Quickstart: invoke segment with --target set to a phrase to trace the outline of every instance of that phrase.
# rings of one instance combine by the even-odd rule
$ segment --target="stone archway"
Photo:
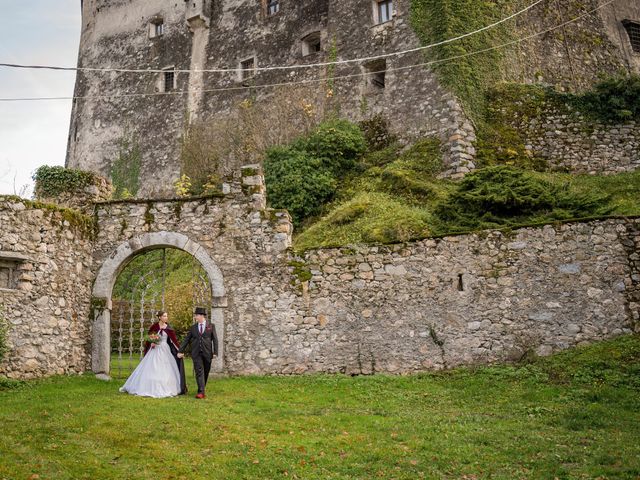
[[[219,353],[212,366],[212,372],[222,372],[224,356],[224,318],[223,309],[226,305],[226,300],[222,272],[204,248],[182,233],[162,231],[138,235],[125,242],[121,243],[108,257],[103,263],[97,273],[92,292],[93,327],[92,332],[92,371],[97,374],[109,375],[110,366],[110,327],[112,306],[111,301],[112,293],[118,275],[135,256],[146,251],[157,248],[170,247],[182,250],[192,255],[202,266],[208,276],[212,291],[212,303],[210,312],[211,320],[214,324],[218,333]]]

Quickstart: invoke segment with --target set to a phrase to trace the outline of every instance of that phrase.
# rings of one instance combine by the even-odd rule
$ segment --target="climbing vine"
[[[71,192],[80,190],[96,182],[96,176],[91,172],[75,169],[70,169],[60,166],[51,166],[43,165],[37,169],[32,178],[36,183],[36,195],[40,197],[54,197],[66,192]]]
[[[127,133],[120,138],[118,156],[112,164],[110,174],[114,189],[113,196],[114,199],[125,199],[135,197],[139,189],[140,183],[141,152],[139,144],[135,135]]]
[[[0,363],[3,360],[8,352],[8,323],[5,317],[4,312],[4,305],[0,303]]]

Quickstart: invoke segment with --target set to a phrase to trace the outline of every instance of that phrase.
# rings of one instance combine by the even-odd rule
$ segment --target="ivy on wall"
[[[114,188],[113,199],[124,199],[131,198],[136,196],[140,186],[141,151],[139,144],[135,135],[127,133],[120,138],[118,156],[112,164],[110,172],[111,180]]]
[[[88,186],[95,184],[96,180],[96,176],[92,173],[87,171],[75,169],[70,169],[60,166],[51,166],[43,165],[37,169],[35,173],[32,177],[36,184],[36,195],[40,197],[54,197],[67,192],[79,191]]]
[[[2,362],[6,356],[8,352],[8,323],[4,315],[4,305],[0,303],[0,362]]]
[[[481,122],[485,114],[485,93],[487,88],[500,80],[502,75],[502,64],[505,53],[503,49],[490,50],[477,55],[468,54],[487,49],[508,42],[514,38],[513,22],[507,22],[498,26],[455,42],[442,45],[426,50],[427,61],[442,60],[458,57],[453,61],[445,61],[433,64],[432,68],[438,75],[442,84],[454,92],[463,104],[468,115],[477,123]],[[411,25],[423,44],[427,45],[458,36],[479,29],[495,22],[515,12],[519,7],[516,1],[510,0],[479,1],[475,0],[411,0],[410,19]]]

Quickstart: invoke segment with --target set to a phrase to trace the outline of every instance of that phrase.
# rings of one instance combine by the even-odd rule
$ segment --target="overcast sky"
[[[0,194],[13,194],[27,184],[32,184],[31,175],[40,165],[64,165],[71,106],[71,100],[55,100],[57,101],[0,102]],[[41,64],[68,66],[76,66],[81,23],[80,0],[0,0],[0,63]],[[52,72],[29,70],[16,70],[0,67],[0,98],[63,96],[72,96],[75,78],[75,72]],[[31,187],[26,195],[31,196]]]

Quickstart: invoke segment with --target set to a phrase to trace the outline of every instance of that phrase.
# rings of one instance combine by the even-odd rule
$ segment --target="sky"
[[[0,194],[15,194],[23,192],[23,196],[30,197],[33,185],[32,174],[41,165],[64,165],[71,108],[71,100],[0,102]],[[0,0],[0,63],[40,64],[76,67],[80,37],[81,15],[79,0]],[[0,67],[0,98],[63,96],[72,96],[75,82],[75,72],[58,72],[30,70],[17,70]]]

